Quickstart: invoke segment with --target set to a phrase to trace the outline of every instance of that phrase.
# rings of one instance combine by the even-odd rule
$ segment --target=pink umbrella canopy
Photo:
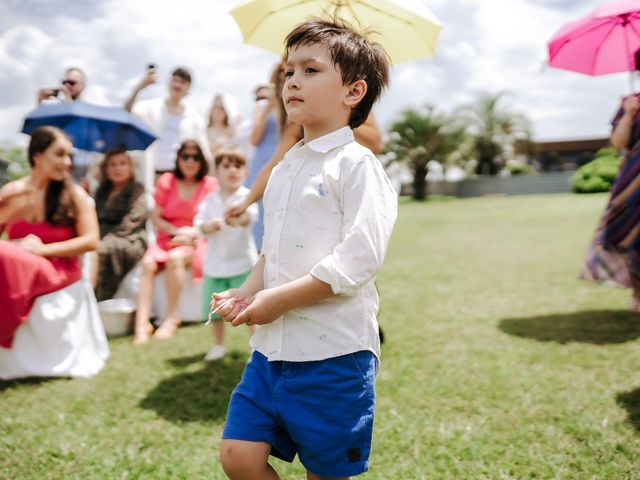
[[[574,71],[590,75],[602,75],[635,70],[634,54],[640,47],[640,0],[626,0],[600,5],[591,13],[577,20],[565,23],[548,42],[549,65],[556,68]]]

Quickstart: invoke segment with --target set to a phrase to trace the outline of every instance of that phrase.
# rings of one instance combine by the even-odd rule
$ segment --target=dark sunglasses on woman
[[[187,161],[191,159],[192,160],[199,162],[203,161],[203,157],[201,155],[197,154],[186,154],[182,153],[184,154],[180,154],[179,158],[182,160]]]

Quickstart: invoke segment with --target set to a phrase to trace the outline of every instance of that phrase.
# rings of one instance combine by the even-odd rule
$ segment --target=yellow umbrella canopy
[[[313,16],[342,18],[358,28],[372,30],[371,40],[381,44],[386,50],[394,64],[424,58],[429,58],[435,55],[437,41],[442,25],[421,0],[322,0],[245,0],[231,11],[243,35],[245,42],[279,54],[284,53],[284,38],[299,23]]]

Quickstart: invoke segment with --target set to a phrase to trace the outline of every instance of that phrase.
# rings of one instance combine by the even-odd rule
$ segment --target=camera
[[[59,95],[60,91],[60,89],[59,88],[56,88],[52,89],[52,96],[57,97]]]
[[[155,64],[153,63],[148,63],[147,66],[147,70],[150,70],[155,69]]]

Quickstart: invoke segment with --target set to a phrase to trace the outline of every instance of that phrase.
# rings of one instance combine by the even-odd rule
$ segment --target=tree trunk
[[[426,165],[415,165],[414,168],[413,191],[413,197],[415,200],[424,201],[427,197],[427,185],[426,178],[427,170]]]

